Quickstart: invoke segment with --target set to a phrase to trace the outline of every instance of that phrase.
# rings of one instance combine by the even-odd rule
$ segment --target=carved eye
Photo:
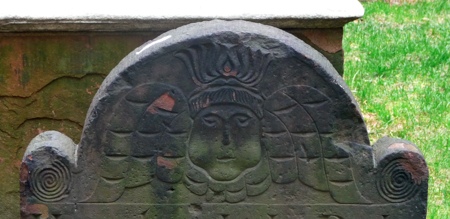
[[[245,127],[249,125],[249,122],[252,117],[248,116],[249,115],[240,114],[238,116],[237,114],[234,118],[236,122],[236,124],[240,127]]]
[[[213,127],[215,128],[219,124],[220,120],[221,119],[214,115],[206,115],[202,117],[203,124],[204,124],[209,127]]]

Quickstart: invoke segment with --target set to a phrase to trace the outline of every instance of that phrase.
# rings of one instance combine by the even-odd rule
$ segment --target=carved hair
[[[196,114],[203,109],[208,107],[212,105],[225,104],[235,104],[243,106],[248,108],[255,113],[256,116],[261,119],[263,116],[263,109],[262,107],[263,101],[262,97],[258,94],[249,90],[243,88],[227,86],[227,87],[218,88],[218,87],[205,90],[197,94],[192,96],[189,101],[189,106],[191,117],[195,117]]]

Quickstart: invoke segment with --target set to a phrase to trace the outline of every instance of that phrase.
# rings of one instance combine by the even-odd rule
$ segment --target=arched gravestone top
[[[42,213],[43,208],[50,215],[69,215],[85,218],[114,217],[137,217],[214,218],[218,217],[245,218],[265,217],[274,218],[358,218],[370,215],[374,218],[422,218],[426,213],[427,169],[420,151],[410,142],[386,138],[376,143],[373,150],[369,145],[366,128],[356,102],[340,76],[322,55],[295,37],[276,28],[243,21],[211,21],[187,25],[168,32],[134,50],[106,78],[95,97],[89,110],[80,144],[76,145],[63,135],[56,132],[45,132],[32,141],[24,157],[21,174],[22,198],[22,215]]]

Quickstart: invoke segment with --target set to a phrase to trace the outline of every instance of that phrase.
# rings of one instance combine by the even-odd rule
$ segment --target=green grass
[[[412,4],[392,5],[380,1],[368,2],[363,4],[366,10],[364,18],[349,24],[345,27],[344,43],[345,57],[345,72],[344,77],[359,102],[365,118],[369,131],[371,143],[385,135],[406,139],[418,145],[424,155],[430,170],[428,205],[428,218],[450,218],[450,67],[450,0],[428,0]]]

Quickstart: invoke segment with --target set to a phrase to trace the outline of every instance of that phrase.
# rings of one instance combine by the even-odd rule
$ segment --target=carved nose
[[[229,145],[230,143],[230,129],[228,125],[226,125],[223,131],[223,135],[222,144],[225,145]]]
[[[232,160],[235,158],[234,153],[234,149],[235,148],[231,147],[231,142],[230,131],[231,127],[229,125],[225,125],[223,132],[222,145],[222,146],[218,155],[217,158],[219,160],[222,162],[227,162]]]

